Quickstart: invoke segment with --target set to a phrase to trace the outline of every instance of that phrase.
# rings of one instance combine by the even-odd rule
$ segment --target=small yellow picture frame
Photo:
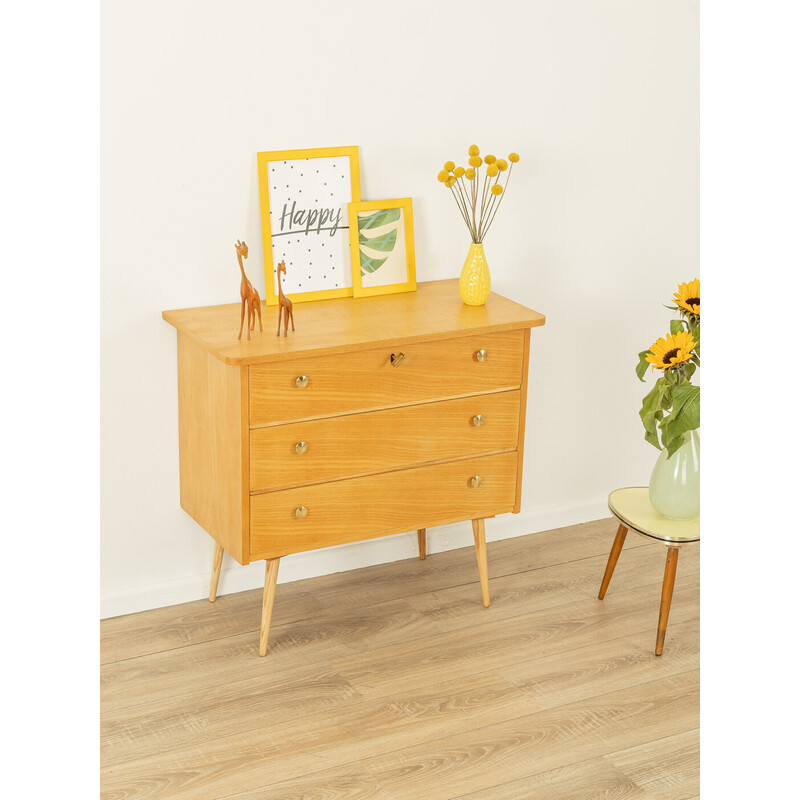
[[[416,281],[412,202],[412,197],[386,200],[353,202],[348,205],[352,275],[353,297],[362,297],[416,291]]]
[[[258,152],[257,158],[265,283],[266,306],[277,306],[279,291],[277,267],[284,260],[287,270],[282,276],[280,288],[294,302],[353,296],[352,273],[350,266],[350,233],[348,225],[348,203],[360,201],[360,179],[358,146]]]

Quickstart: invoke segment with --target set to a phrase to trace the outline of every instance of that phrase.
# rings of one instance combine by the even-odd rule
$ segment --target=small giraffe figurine
[[[286,269],[285,262],[281,261],[278,266],[277,271],[279,295],[279,310],[278,327],[276,335],[280,335],[281,322],[283,321],[284,327],[284,337],[287,337],[287,332],[289,320],[291,320],[293,332],[295,329],[293,318],[293,309],[291,300],[285,296],[282,290],[280,274],[282,273],[286,274]]]
[[[254,329],[256,313],[258,317],[260,330],[263,331],[261,316],[260,298],[257,291],[246,276],[242,259],[248,257],[248,247],[244,241],[240,242],[237,240],[235,247],[242,276],[240,291],[242,306],[240,328],[238,339],[241,339],[245,320],[245,313],[247,309],[247,339],[250,340],[250,331]]]

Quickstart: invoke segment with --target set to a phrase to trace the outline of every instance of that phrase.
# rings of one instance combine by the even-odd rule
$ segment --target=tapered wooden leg
[[[675,580],[679,550],[679,548],[673,547],[669,547],[667,553],[658,624],[657,639],[655,650],[655,655],[659,656],[662,654]]]
[[[421,560],[425,560],[426,556],[426,529],[419,529],[417,532],[418,538],[419,556]]]
[[[211,602],[215,602],[223,557],[223,548],[217,541],[215,543],[213,559],[209,599]]]
[[[490,604],[488,581],[488,571],[484,519],[472,520],[472,524],[476,550],[483,605],[488,608]]]
[[[627,534],[628,529],[625,525],[620,524],[613,544],[610,552],[604,575],[602,580],[598,598],[602,600],[605,595],[612,576]]]
[[[260,635],[259,656],[266,656],[270,624],[276,589],[279,563],[280,558],[266,560],[266,565],[265,582],[263,599]]]

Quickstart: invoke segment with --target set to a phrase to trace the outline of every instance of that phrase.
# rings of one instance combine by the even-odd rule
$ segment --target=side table
[[[688,521],[672,520],[664,517],[650,504],[648,487],[628,487],[615,490],[609,496],[608,502],[609,510],[620,523],[608,560],[598,597],[603,600],[629,529],[652,540],[659,541],[667,547],[667,552],[657,632],[655,655],[662,655],[676,573],[679,549],[685,545],[700,541],[700,515]]]

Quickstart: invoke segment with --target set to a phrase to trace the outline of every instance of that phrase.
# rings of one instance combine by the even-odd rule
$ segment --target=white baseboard
[[[278,583],[284,583],[418,556],[416,531],[287,556],[281,560]],[[209,569],[203,574],[101,594],[101,619],[207,598],[210,586],[210,560]],[[517,515],[508,514],[486,521],[486,541],[495,541],[585,522],[609,516],[607,501],[604,497],[599,500],[575,504],[548,507],[522,512]],[[218,593],[222,595],[263,587],[264,565],[261,561],[245,566],[239,565],[225,554]],[[471,526],[466,522],[430,529],[427,546],[428,553],[436,553],[473,545]]]

